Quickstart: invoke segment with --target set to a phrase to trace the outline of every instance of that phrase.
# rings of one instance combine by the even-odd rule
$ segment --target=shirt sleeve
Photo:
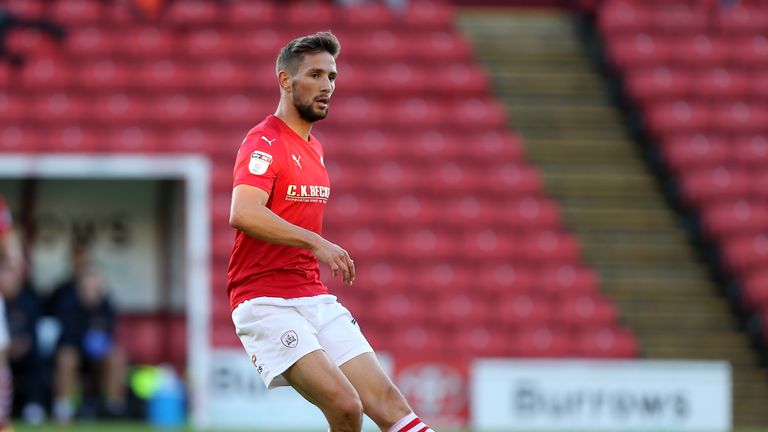
[[[276,179],[282,170],[282,157],[280,153],[280,144],[276,142],[268,142],[261,139],[259,134],[248,135],[239,149],[233,174],[234,180],[233,187],[242,184],[260,188],[271,194]]]

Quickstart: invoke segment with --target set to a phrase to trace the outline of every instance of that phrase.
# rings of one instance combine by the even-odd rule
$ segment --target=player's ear
[[[291,89],[290,76],[286,71],[282,70],[278,72],[278,80],[280,88],[285,91],[289,93],[291,92]]]

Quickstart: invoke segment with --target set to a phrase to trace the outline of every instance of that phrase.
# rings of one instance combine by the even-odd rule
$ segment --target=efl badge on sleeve
[[[265,174],[268,168],[272,164],[273,159],[272,155],[261,151],[254,151],[251,155],[249,165],[249,172],[256,175],[261,175]]]

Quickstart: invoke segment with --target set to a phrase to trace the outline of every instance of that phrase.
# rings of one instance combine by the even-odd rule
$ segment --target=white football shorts
[[[366,340],[348,309],[341,305],[333,295],[314,296],[290,299],[267,297],[259,297],[240,303],[232,313],[232,318],[238,335],[245,349],[263,381],[268,389],[290,385],[281,374],[302,357],[316,350],[323,350],[338,367],[353,358],[367,352],[373,352],[371,345]]]

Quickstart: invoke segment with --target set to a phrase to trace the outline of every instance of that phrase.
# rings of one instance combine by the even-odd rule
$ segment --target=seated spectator
[[[14,415],[21,415],[29,424],[40,424],[45,418],[45,412],[43,407],[44,395],[43,363],[38,349],[36,328],[40,317],[40,302],[37,296],[24,280],[23,272],[16,267],[7,264],[0,266],[0,290],[5,300],[10,342],[8,350],[8,356],[13,377],[13,389],[14,393],[13,410]]]
[[[126,409],[126,395],[124,385],[126,366],[125,354],[115,343],[115,312],[108,297],[104,277],[94,266],[77,267],[74,279],[56,290],[53,307],[54,316],[60,320],[61,332],[55,359],[54,394],[53,417],[60,423],[70,423],[75,415],[74,397],[79,386],[81,390],[82,402],[79,412],[81,416],[92,417],[102,413],[109,417],[122,416]]]

